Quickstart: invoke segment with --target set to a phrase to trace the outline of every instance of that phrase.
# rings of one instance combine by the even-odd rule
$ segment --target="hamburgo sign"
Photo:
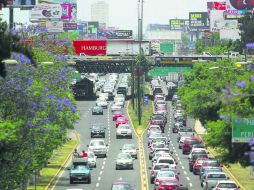
[[[77,55],[80,55],[78,54],[82,53],[86,55],[92,55],[90,56],[97,55],[106,55],[106,40],[74,40],[73,43],[74,50]]]

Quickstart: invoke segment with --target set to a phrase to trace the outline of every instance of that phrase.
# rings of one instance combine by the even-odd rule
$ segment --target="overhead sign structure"
[[[131,39],[133,38],[133,34],[132,30],[113,30],[115,31],[108,32],[107,39]]]
[[[170,30],[183,30],[186,25],[185,24],[185,19],[171,19],[169,20]]]
[[[52,4],[48,5],[39,5],[34,7],[30,12],[30,20],[33,21],[45,20],[56,19],[70,19],[71,17],[71,5],[69,4]]]
[[[46,21],[46,26],[48,34],[49,33],[60,33],[64,31],[63,28],[63,21]]]
[[[253,139],[254,137],[254,118],[234,118],[232,121],[232,142],[235,143],[248,143],[252,137]]]
[[[97,55],[106,55],[107,44],[106,40],[74,40],[73,43],[74,50],[77,55],[83,54],[92,56]]]
[[[161,43],[160,46],[160,52],[165,53],[173,53],[174,49],[174,45],[171,43]]]
[[[189,27],[192,29],[205,29],[210,27],[208,17],[208,13],[206,12],[190,12],[189,15]]]

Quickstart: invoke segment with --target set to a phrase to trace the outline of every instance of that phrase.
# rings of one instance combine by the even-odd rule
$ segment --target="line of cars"
[[[186,117],[182,108],[179,96],[175,94],[172,99],[173,116],[174,120],[174,124],[172,128],[172,133],[176,133],[178,144],[179,142],[178,148],[182,150],[182,154],[188,155],[189,165],[189,171],[195,175],[199,175],[200,182],[201,186],[204,190],[240,190],[236,183],[229,178],[226,173],[222,171],[222,165],[210,155],[205,145],[203,145],[200,139],[196,137],[192,128],[186,125]]]
[[[183,186],[180,182],[179,177],[180,173],[177,170],[177,162],[174,157],[174,153],[170,150],[169,145],[170,140],[164,135],[167,122],[167,113],[168,115],[167,108],[168,106],[166,100],[166,96],[162,92],[161,88],[160,81],[156,79],[153,79],[151,85],[154,96],[154,114],[150,118],[149,125],[148,123],[147,137],[149,152],[149,160],[151,160],[151,166],[149,167],[150,171],[150,183],[154,185],[154,190],[185,190],[189,188]]]

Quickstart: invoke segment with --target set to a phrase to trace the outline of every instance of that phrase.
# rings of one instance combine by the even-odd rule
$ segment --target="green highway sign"
[[[160,52],[165,53],[173,53],[174,49],[174,45],[171,43],[161,43],[160,46]]]
[[[250,139],[254,137],[254,118],[234,118],[232,121],[232,142],[235,143],[247,143],[251,140]]]

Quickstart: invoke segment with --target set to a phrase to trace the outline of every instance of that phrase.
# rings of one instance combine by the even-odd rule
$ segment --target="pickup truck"
[[[69,172],[70,180],[70,184],[73,184],[75,182],[87,182],[89,185],[91,182],[91,170],[88,164],[88,159],[86,158],[73,158],[72,161],[72,166],[70,168],[70,174]]]
[[[228,180],[230,178],[223,172],[211,172],[209,173],[208,173],[204,179],[203,184],[203,189],[206,190],[212,190],[216,185],[218,181],[224,180]]]

